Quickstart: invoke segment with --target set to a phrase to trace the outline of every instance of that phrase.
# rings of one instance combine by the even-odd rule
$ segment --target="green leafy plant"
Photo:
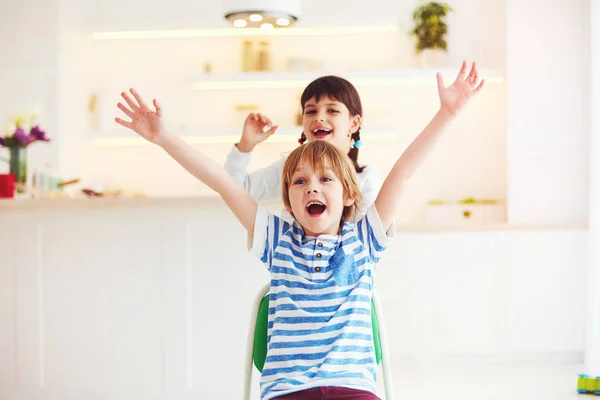
[[[414,28],[410,33],[418,38],[415,48],[417,54],[426,49],[439,49],[447,51],[447,43],[445,37],[448,31],[447,25],[444,21],[444,17],[451,11],[453,11],[449,5],[445,3],[431,2],[427,2],[415,9],[413,13],[413,20],[415,24]]]

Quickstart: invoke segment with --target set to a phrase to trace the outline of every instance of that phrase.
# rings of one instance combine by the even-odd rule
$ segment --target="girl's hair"
[[[293,174],[301,163],[306,163],[312,167],[317,173],[321,173],[327,168],[331,168],[336,177],[341,180],[344,192],[344,199],[353,198],[355,202],[350,206],[345,206],[342,215],[341,224],[347,221],[351,221],[359,208],[362,201],[362,197],[355,172],[352,165],[344,153],[333,145],[325,141],[317,140],[298,147],[290,153],[284,164],[282,178],[282,198],[286,208],[291,209],[289,197],[289,190]]]
[[[355,87],[346,79],[336,76],[329,75],[318,78],[310,83],[304,90],[301,97],[301,104],[303,114],[304,108],[307,101],[314,97],[317,103],[321,96],[325,96],[334,101],[338,101],[344,104],[348,109],[351,116],[358,115],[362,117],[362,106],[359,94]],[[358,163],[358,155],[359,149],[353,146],[347,154],[352,161],[355,169],[357,173],[362,172],[366,166],[360,166]],[[360,127],[351,137],[356,144],[360,139]],[[302,132],[299,142],[304,144],[306,137]]]

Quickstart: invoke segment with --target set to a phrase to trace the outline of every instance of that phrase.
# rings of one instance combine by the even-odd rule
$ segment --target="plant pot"
[[[447,54],[445,50],[441,49],[424,49],[418,55],[421,67],[426,68],[435,68],[443,66],[445,62],[446,56]]]
[[[25,192],[26,185],[27,181],[27,153],[25,147],[10,147],[9,150],[9,170],[11,174],[15,176],[15,184],[17,193],[21,193]]]

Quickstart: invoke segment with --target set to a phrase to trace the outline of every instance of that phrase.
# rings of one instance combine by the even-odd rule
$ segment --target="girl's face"
[[[360,128],[361,119],[360,115],[351,116],[348,109],[343,103],[333,100],[326,96],[321,96],[318,103],[314,97],[308,100],[304,106],[303,123],[304,133],[308,141],[317,140],[326,140],[345,153],[349,152],[351,145],[351,135]]]

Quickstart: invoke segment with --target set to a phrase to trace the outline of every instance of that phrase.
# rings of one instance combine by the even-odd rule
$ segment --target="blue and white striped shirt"
[[[368,391],[376,394],[376,364],[373,343],[371,317],[371,303],[376,264],[395,233],[393,227],[386,233],[373,205],[364,217],[355,223],[346,222],[338,235],[305,236],[301,226],[295,221],[291,223],[259,207],[256,218],[251,251],[260,258],[271,272],[267,356],[261,378],[261,399],[265,400],[306,389],[324,386],[335,386]]]

